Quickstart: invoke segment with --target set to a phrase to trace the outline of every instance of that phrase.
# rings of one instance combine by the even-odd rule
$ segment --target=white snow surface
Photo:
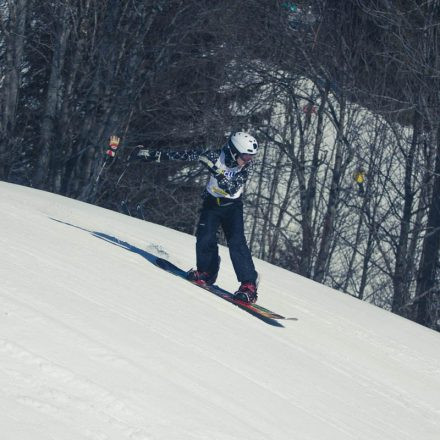
[[[114,440],[187,439],[406,440],[440,440],[440,334],[290,272],[258,260],[254,261],[262,277],[259,303],[283,315],[296,317],[299,321],[285,321],[282,328],[270,326],[225,301],[152,265],[150,255],[165,257],[186,270],[195,264],[195,237],[57,195],[0,182],[0,439],[5,440]],[[222,264],[218,284],[230,290],[238,286],[226,248],[221,248]]]

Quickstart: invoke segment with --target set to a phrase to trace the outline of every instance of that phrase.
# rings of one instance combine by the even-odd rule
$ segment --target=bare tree
[[[1,32],[0,43],[0,86],[0,179],[7,179],[11,167],[20,151],[20,137],[17,131],[18,105],[20,97],[21,83],[24,67],[24,59],[25,30],[29,4],[28,0],[19,0],[15,1],[0,1],[0,28]]]

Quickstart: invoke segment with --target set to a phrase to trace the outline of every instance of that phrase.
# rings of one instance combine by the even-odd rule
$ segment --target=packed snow
[[[279,440],[440,440],[440,334],[368,304],[257,259],[256,266],[261,275],[259,304],[298,321],[281,321],[283,327],[273,327],[229,303],[152,265],[154,256],[164,257],[187,270],[195,264],[194,237],[61,196],[0,182],[0,276],[0,438],[6,440],[148,440],[152,439]],[[226,249],[221,247],[222,265],[218,284],[229,290],[238,286]]]

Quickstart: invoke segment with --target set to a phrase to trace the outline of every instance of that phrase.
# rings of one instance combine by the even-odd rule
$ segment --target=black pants
[[[243,205],[241,200],[231,202],[231,204],[223,205],[218,205],[215,198],[208,195],[203,204],[197,232],[196,252],[197,256],[197,270],[210,273],[217,273],[219,266],[219,261],[217,231],[220,225],[224,232],[226,237],[233,266],[239,282],[256,282],[258,276],[253,263],[251,254],[245,239],[243,217]]]

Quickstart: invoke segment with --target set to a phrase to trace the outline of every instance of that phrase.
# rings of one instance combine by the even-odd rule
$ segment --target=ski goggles
[[[237,156],[245,162],[249,162],[253,159],[255,155],[253,154],[241,153]]]

